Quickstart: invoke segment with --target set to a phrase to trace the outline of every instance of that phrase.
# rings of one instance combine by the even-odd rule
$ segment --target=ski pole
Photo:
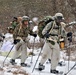
[[[72,32],[68,32],[67,35],[69,43],[69,47],[71,42],[72,44]],[[70,54],[70,50],[68,50],[68,72],[69,70],[69,66]]]
[[[12,50],[14,46],[14,44],[8,53],[6,57],[3,62],[3,67],[4,65],[4,64],[7,58]]]
[[[34,36],[34,38],[33,49],[32,50],[31,61],[30,63],[32,63],[33,59],[33,54],[34,50],[35,38]]]
[[[74,65],[67,73],[63,74],[66,75],[76,66],[76,61]]]
[[[41,50],[36,61],[34,66],[32,70],[32,74],[34,70],[39,58],[42,51],[42,47]]]
[[[68,50],[68,72],[69,70],[70,60],[69,62],[70,58],[70,50]],[[69,45],[70,47],[70,43],[69,41]]]

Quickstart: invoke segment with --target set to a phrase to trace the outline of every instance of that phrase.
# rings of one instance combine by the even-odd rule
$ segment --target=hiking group
[[[27,58],[27,46],[28,46],[27,44],[29,40],[27,37],[28,37],[28,33],[29,34],[35,37],[36,39],[37,35],[42,39],[46,42],[45,43],[42,49],[43,51],[42,55],[40,56],[42,57],[40,61],[38,66],[38,70],[42,71],[45,67],[44,64],[47,59],[51,60],[50,71],[50,73],[54,73],[55,74],[59,73],[59,72],[56,68],[59,62],[60,58],[60,51],[61,47],[62,49],[64,48],[64,43],[66,35],[67,37],[68,32],[66,32],[64,28],[65,28],[66,24],[64,23],[65,21],[63,20],[65,20],[62,13],[57,13],[53,16],[47,16],[41,20],[39,21],[38,26],[38,30],[37,34],[33,32],[30,24],[30,18],[28,16],[18,17],[19,18],[15,17],[14,16],[14,20],[10,23],[11,25],[11,27],[8,27],[8,29],[9,33],[13,34],[13,41],[14,39],[13,43],[15,46],[15,50],[13,55],[10,61],[10,62],[12,65],[16,64],[15,59],[19,56],[17,55],[21,54],[21,61],[20,65],[23,67],[25,67],[29,64],[25,63],[25,61]],[[59,45],[62,43],[63,43],[62,46]],[[60,64],[61,66],[61,63]]]

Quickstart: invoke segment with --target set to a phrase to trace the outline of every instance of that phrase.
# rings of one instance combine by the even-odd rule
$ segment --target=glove
[[[67,37],[72,37],[72,32],[68,32],[67,35]]]
[[[69,42],[72,42],[72,32],[68,32],[67,35]]]
[[[37,34],[33,34],[34,37],[37,37]]]
[[[50,34],[46,33],[44,36],[47,38],[49,38]]]
[[[5,36],[3,36],[3,39],[5,39]]]
[[[16,44],[21,41],[19,40],[21,39],[15,39],[13,43]]]

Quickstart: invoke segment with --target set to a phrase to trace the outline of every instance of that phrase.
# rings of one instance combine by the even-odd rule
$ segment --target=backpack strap
[[[53,28],[54,28],[55,22],[56,21],[52,21],[51,28],[46,32],[50,34]]]

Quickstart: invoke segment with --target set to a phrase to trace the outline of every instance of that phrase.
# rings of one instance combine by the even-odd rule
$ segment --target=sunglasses
[[[59,20],[63,20],[65,19],[61,16],[58,16],[57,19]]]

